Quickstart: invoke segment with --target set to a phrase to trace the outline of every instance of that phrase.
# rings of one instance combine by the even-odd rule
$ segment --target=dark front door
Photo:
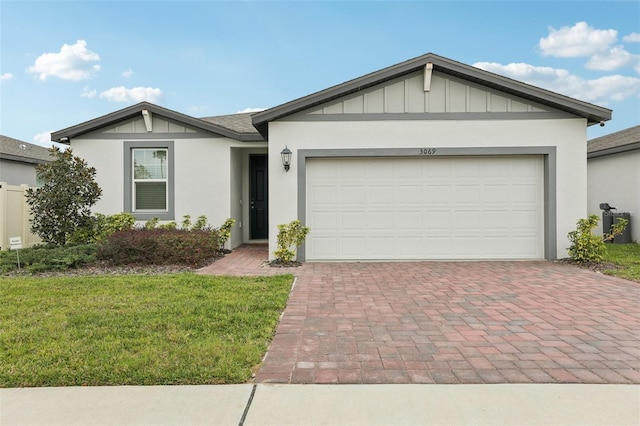
[[[250,220],[250,239],[264,239],[268,238],[268,166],[266,153],[259,155],[250,155],[249,161],[250,177],[250,210],[249,214]]]

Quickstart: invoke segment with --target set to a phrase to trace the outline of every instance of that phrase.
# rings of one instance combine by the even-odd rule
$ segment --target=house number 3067
[[[420,148],[420,155],[434,155],[436,152],[436,148]]]

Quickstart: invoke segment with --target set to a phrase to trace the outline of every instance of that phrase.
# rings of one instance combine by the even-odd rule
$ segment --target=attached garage
[[[413,158],[316,158],[308,160],[306,166],[306,223],[313,231],[308,238],[306,246],[306,260],[438,259],[539,259],[544,257],[543,156],[445,156]]]
[[[568,256],[568,232],[574,230],[578,219],[586,217],[586,127],[611,119],[610,110],[507,78],[432,54],[426,54],[252,115],[253,125],[269,142],[269,252],[275,252],[279,225],[297,219],[312,230],[296,254],[299,261],[556,259]],[[281,152],[292,153],[285,165]]]

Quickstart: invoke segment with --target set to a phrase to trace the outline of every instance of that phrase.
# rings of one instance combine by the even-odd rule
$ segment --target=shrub
[[[150,219],[144,224],[143,228],[147,230],[155,229],[158,226],[159,220],[157,217],[154,217]]]
[[[594,262],[601,262],[606,252],[604,241],[612,240],[617,235],[623,232],[629,222],[625,219],[620,218],[611,226],[611,231],[602,238],[593,234],[592,230],[598,225],[599,219],[597,215],[590,215],[585,219],[579,219],[577,222],[577,229],[568,233],[568,237],[571,243],[568,251],[571,258],[577,262],[581,263]]]
[[[135,222],[135,217],[130,213],[124,213],[120,213],[106,216],[98,214],[97,216],[102,219],[103,224],[100,230],[99,240],[103,240],[111,235],[116,232],[128,230],[133,229]]]
[[[207,228],[208,226],[207,217],[204,215],[200,215],[197,219],[192,228],[192,230],[202,230]],[[232,219],[227,219],[230,220]]]
[[[293,261],[296,254],[294,250],[302,244],[310,230],[310,228],[302,226],[301,222],[299,220],[295,220],[287,224],[282,224],[278,225],[279,232],[277,238],[277,249],[274,253],[278,260],[285,263],[289,263]],[[294,246],[293,250],[290,248]]]
[[[89,167],[85,161],[78,157],[74,157],[70,148],[65,151],[61,151],[55,147],[49,151],[54,158],[53,162],[41,164],[36,167],[36,175],[43,184],[41,187],[28,189],[26,193],[27,202],[31,208],[32,216],[31,231],[41,237],[45,243],[56,245],[65,245],[71,236],[76,234],[76,240],[81,240],[84,235],[90,236],[95,225],[95,220],[91,218],[90,208],[101,197],[102,191],[94,179],[96,172],[95,168]]]
[[[601,261],[605,253],[606,248],[602,239],[591,232],[598,224],[599,219],[597,215],[591,215],[585,219],[579,219],[577,222],[577,229],[568,233],[568,237],[571,243],[568,251],[571,258],[576,261],[581,263],[586,262],[597,262]]]
[[[98,213],[90,218],[91,223],[87,226],[76,230],[69,238],[69,242],[77,244],[88,243],[94,243],[103,240],[115,232],[132,229],[135,223],[135,217],[130,213],[121,213],[110,215],[106,215]]]
[[[199,230],[189,231],[178,229],[168,229],[156,228],[154,229],[136,229],[114,233],[106,240],[99,244],[96,255],[98,259],[102,259],[116,265],[131,264],[182,264],[190,266],[198,266],[203,265],[220,254],[220,248],[217,230]]]
[[[233,225],[234,225],[236,221],[234,219],[228,218],[218,230],[218,236],[220,247],[223,248],[225,244],[231,236],[231,229]]]
[[[92,244],[85,245],[49,246],[37,246],[18,250],[0,251],[0,272],[4,274],[14,271],[18,269],[18,257],[20,261],[20,269],[30,273],[52,271],[64,271],[71,268],[75,268],[95,262],[95,253],[96,247]]]

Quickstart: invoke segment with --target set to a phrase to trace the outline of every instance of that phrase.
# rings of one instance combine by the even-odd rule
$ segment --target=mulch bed
[[[578,262],[574,260],[569,258],[559,259],[558,262],[563,263],[574,265],[582,268],[591,270],[597,272],[601,272],[607,270],[612,270],[621,269],[624,267],[608,262]]]
[[[270,267],[279,268],[284,268],[299,267],[303,264],[301,262],[293,261],[284,261],[277,259],[270,262],[269,261],[269,265]]]

